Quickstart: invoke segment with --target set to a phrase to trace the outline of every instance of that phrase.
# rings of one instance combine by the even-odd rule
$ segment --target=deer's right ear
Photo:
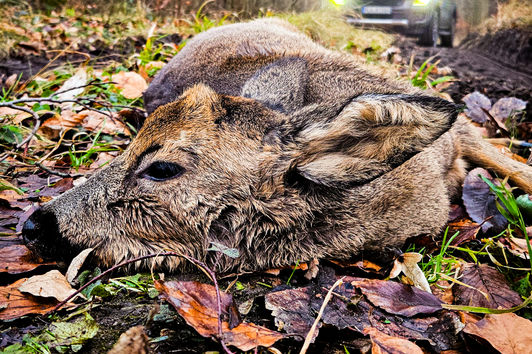
[[[301,58],[282,58],[258,70],[244,85],[242,89],[242,97],[251,98],[262,103],[272,109],[285,113],[291,113],[303,107],[304,103],[304,97],[308,76],[307,62]]]
[[[429,145],[450,128],[457,116],[456,105],[439,98],[430,96],[393,94],[391,95],[361,95],[354,99],[337,114],[331,115],[330,119],[318,119],[309,121],[309,112],[305,111],[306,115],[296,114],[291,117],[294,126],[301,122],[307,122],[292,136],[299,149],[292,166],[301,177],[321,185],[342,187],[366,183],[398,166]]]

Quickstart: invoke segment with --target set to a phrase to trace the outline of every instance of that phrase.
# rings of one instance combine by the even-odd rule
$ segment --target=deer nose
[[[22,238],[28,247],[44,257],[52,257],[59,243],[61,237],[57,223],[57,219],[53,213],[45,210],[43,208],[39,208],[33,213],[23,225],[22,232]]]

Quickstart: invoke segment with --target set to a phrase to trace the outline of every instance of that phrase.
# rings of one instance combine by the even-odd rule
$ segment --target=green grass
[[[295,14],[279,14],[274,16],[288,21],[316,41],[327,47],[334,48],[338,50],[346,50],[350,51],[355,48],[360,52],[371,50],[379,54],[391,46],[394,40],[394,36],[378,30],[364,30],[353,26],[347,23],[342,12],[332,9],[325,9]]]

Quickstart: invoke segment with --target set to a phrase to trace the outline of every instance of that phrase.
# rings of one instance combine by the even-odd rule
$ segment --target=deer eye
[[[184,171],[184,168],[177,164],[169,162],[157,161],[148,166],[141,174],[141,177],[144,178],[155,181],[163,181],[179,177]]]

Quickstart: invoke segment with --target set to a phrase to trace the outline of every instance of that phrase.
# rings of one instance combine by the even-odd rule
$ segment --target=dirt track
[[[453,70],[453,74],[459,81],[455,82],[447,91],[456,102],[461,102],[462,97],[476,90],[486,95],[493,101],[499,98],[514,96],[532,103],[532,30],[518,31],[513,29],[482,37],[472,35],[455,48],[427,48],[417,46],[413,40],[400,38],[396,44],[401,48],[403,57],[408,58],[415,52],[415,59],[414,63],[418,66],[429,57],[434,56],[441,60],[440,67],[447,66]],[[527,108],[529,118],[531,114],[530,103]]]

